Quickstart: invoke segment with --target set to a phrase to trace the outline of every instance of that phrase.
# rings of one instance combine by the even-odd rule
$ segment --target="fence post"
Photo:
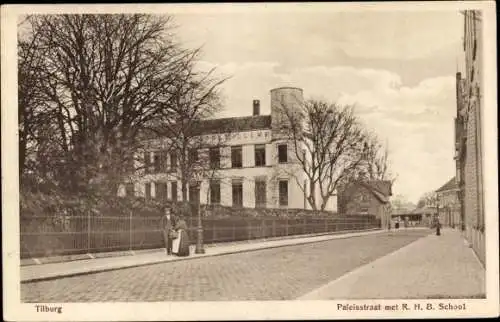
[[[90,210],[88,210],[87,213],[87,250],[88,254],[90,252],[91,238],[91,221]]]
[[[286,217],[285,220],[285,236],[288,236],[289,234],[289,226],[288,217]]]
[[[130,211],[129,220],[129,250],[132,250],[133,240],[132,223],[132,218],[133,214],[131,209]]]
[[[272,231],[273,237],[276,237],[276,219],[273,219],[272,226]]]
[[[247,233],[248,235],[247,240],[251,240],[252,234],[251,229],[252,231],[252,225],[250,220],[247,225]]]

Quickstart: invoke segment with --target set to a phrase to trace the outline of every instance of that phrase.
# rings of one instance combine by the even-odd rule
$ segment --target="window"
[[[209,150],[210,166],[212,169],[216,169],[220,168],[220,152],[219,148],[212,148]]]
[[[145,172],[146,174],[150,173],[150,166],[151,161],[150,156],[150,152],[145,152],[144,155],[144,166]]]
[[[243,205],[243,190],[242,181],[240,180],[233,180],[232,185],[232,198],[233,206],[236,207],[242,207]]]
[[[287,149],[287,145],[285,144],[281,144],[279,145],[278,146],[278,159],[279,163],[287,163],[288,161],[287,155],[288,157]]]
[[[197,182],[195,183],[191,183],[189,187],[189,201],[196,204],[200,202],[200,194],[199,183]]]
[[[242,148],[241,146],[237,146],[235,147],[231,147],[231,163],[233,168],[241,168],[242,166]]]
[[[260,180],[256,180],[255,185],[255,204],[257,208],[261,208],[266,207],[266,181],[261,179]]]
[[[156,152],[154,152],[154,169],[155,173],[157,173],[161,172],[161,159],[160,152],[158,151]]]
[[[178,182],[175,181],[171,182],[171,189],[172,199],[173,201],[177,201],[177,183]]]
[[[167,170],[167,158],[168,154],[167,151],[161,151],[160,154],[160,166],[161,172],[166,172]]]
[[[155,185],[156,199],[163,201],[167,200],[167,183],[165,182],[156,182]]]
[[[288,206],[288,181],[282,180],[283,181],[279,181],[279,205],[282,206]]]
[[[220,192],[220,181],[216,180],[212,180],[210,183],[210,203],[213,204],[220,204],[221,195]]]
[[[126,190],[126,195],[129,196],[135,196],[135,188],[133,183],[127,183],[125,188]]]
[[[189,150],[188,161],[189,159],[189,164],[193,164],[198,161],[198,150],[193,148]]]
[[[177,168],[177,156],[175,152],[171,152],[170,155],[170,167],[171,171],[175,171]]]
[[[145,186],[145,197],[147,200],[151,199],[151,183],[146,183]]]
[[[255,166],[265,166],[266,164],[266,156],[265,145],[255,145]]]

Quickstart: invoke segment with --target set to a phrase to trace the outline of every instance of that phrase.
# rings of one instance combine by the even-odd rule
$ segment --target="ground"
[[[429,234],[430,230],[410,230],[332,240],[315,243],[282,247],[242,253],[158,264],[39,282],[21,284],[21,301],[26,302],[68,302],[181,301],[252,300],[293,300],[351,271],[397,250]]]

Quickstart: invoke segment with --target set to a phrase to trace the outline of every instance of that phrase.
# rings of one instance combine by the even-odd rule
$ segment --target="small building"
[[[455,176],[436,191],[437,197],[437,211],[441,225],[448,226],[453,228],[457,227],[458,228],[462,226],[463,220],[461,217],[460,205],[459,196],[459,188],[456,181]]]
[[[359,181],[351,183],[339,191],[338,200],[339,213],[344,214],[361,214],[374,215],[381,223],[381,227],[385,228],[389,228],[391,209],[389,200],[392,195],[392,184],[390,181],[380,180],[373,180],[371,181]]]
[[[414,210],[410,213],[416,218],[419,218],[419,222],[424,226],[433,227],[433,222],[434,224],[437,214],[437,208],[434,206],[425,205]]]
[[[415,213],[410,209],[404,208],[397,208],[392,210],[391,217],[393,223],[400,222],[405,223],[410,226],[418,226],[422,225],[422,218],[421,214]]]

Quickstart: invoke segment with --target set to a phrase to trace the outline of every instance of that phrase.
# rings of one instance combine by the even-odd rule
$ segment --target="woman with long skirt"
[[[178,233],[178,240],[179,244],[178,247],[177,256],[189,256],[190,254],[190,242],[187,230],[188,230],[187,224],[183,217],[179,217],[176,224],[176,229]]]

